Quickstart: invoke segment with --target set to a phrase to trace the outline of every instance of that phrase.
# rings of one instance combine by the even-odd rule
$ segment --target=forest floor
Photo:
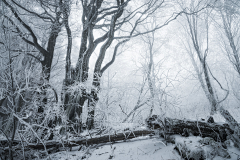
[[[181,160],[181,156],[179,154],[174,148],[176,144],[168,143],[166,146],[163,138],[155,137],[143,136],[145,137],[140,137],[136,138],[123,142],[124,141],[117,142],[113,144],[105,144],[98,146],[86,148],[82,148],[79,152],[79,147],[72,148],[72,151],[64,151],[56,153],[49,155],[50,160],[80,160],[84,159],[89,160],[106,160],[110,159],[119,160],[172,160]],[[228,152],[232,158],[224,158],[216,156],[211,160],[226,160],[224,159],[238,160],[238,155],[240,155],[240,151],[235,148],[232,146],[228,148]],[[184,138],[186,137],[176,136],[180,141],[182,140],[191,139],[193,146],[199,145],[193,141],[194,138],[197,142],[198,137],[193,137],[195,136]],[[47,160],[47,158],[44,159]]]
[[[119,160],[182,160],[181,156],[175,148],[180,143],[185,145],[192,149],[194,148],[197,150],[200,148],[204,150],[208,149],[208,145],[203,145],[198,142],[202,137],[191,136],[187,137],[183,137],[179,135],[173,135],[176,144],[168,143],[166,145],[166,141],[162,137],[156,136],[142,136],[125,140],[127,141],[119,141],[112,143],[111,142],[98,144],[87,147],[83,145],[70,148],[71,150],[67,147],[65,149],[61,148],[61,150],[50,154],[49,153],[47,157],[41,158],[43,156],[38,156],[41,150],[31,150],[30,154],[35,158],[32,159],[51,160],[106,160],[110,159]],[[240,150],[236,149],[232,143],[226,149],[231,158],[224,158],[217,155],[210,160],[223,160],[227,159],[236,160],[240,160]],[[133,131],[147,129],[141,125],[136,127],[131,127],[132,123],[119,126],[115,125],[113,132],[121,132],[126,129],[126,127]],[[84,136],[88,137],[87,131]],[[0,139],[5,139],[5,138],[0,136]],[[78,137],[73,137],[69,139],[74,139]],[[110,134],[111,131],[107,132]]]
[[[168,144],[167,146],[162,142],[163,138],[151,138],[148,136],[144,136],[146,137],[141,137],[132,139],[124,142],[119,142],[112,144],[106,144],[101,146],[97,146],[93,148],[87,148],[83,149],[80,151],[78,151],[79,147],[76,147],[71,150],[73,151],[64,151],[56,153],[49,155],[51,160],[79,160],[83,159],[90,160],[107,160],[109,159],[122,160],[170,160],[177,159],[175,160],[181,159],[180,156],[174,149],[175,146],[172,144]]]

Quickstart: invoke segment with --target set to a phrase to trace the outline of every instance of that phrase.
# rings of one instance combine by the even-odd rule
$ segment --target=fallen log
[[[37,150],[40,157],[42,157],[46,156],[46,152],[44,150],[44,146],[45,144],[48,154],[57,152],[64,149],[70,148],[70,149],[75,146],[85,145],[88,146],[95,144],[102,144],[110,142],[114,143],[114,142],[127,140],[130,139],[137,137],[149,135],[154,133],[154,131],[148,130],[139,130],[137,131],[128,131],[123,133],[119,133],[111,135],[106,135],[90,138],[91,137],[85,138],[77,139],[59,142],[60,141],[53,141],[53,140],[45,142],[44,145],[39,143],[40,144],[33,144],[29,143],[24,147],[25,151],[36,150]],[[6,155],[4,159],[7,159],[8,152],[8,148],[5,140],[0,140],[0,144],[5,144],[3,148],[0,148],[0,155]],[[16,146],[14,150],[21,150],[21,145],[17,145],[22,143],[20,141],[16,142]],[[33,157],[29,159],[31,159],[38,158],[31,155]]]
[[[206,137],[210,137],[214,139],[215,141],[222,142],[226,141],[228,138],[229,133],[233,135],[234,131],[230,129],[229,125],[227,124],[209,123],[202,121],[183,120],[177,119],[168,118],[168,117],[163,119],[157,115],[153,115],[153,116],[147,119],[146,120],[147,125],[150,129],[159,130],[163,134],[173,135],[174,134],[179,134],[185,136],[193,135],[195,136]]]
[[[145,136],[154,133],[154,131],[148,130],[140,130],[138,131],[130,131],[123,133],[119,133],[112,135],[106,135],[98,137],[88,138],[84,138],[72,140],[60,142],[52,141],[46,142],[45,145],[47,149],[55,147],[57,149],[64,146],[67,147],[72,147],[80,145],[89,145],[98,144],[102,143],[113,142],[130,139],[141,136]],[[43,144],[28,144],[28,147],[34,149],[44,149],[44,148]]]

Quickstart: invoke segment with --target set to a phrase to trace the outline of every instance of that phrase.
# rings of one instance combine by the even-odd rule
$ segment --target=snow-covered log
[[[166,118],[162,118],[158,116],[154,115],[153,116],[145,120],[149,128],[154,129],[158,129],[163,132],[160,133],[171,135],[174,134],[179,134],[184,136],[195,135],[193,136],[209,137],[213,138],[215,141],[222,142],[226,141],[229,133],[233,134],[233,132],[230,128],[228,124],[210,123],[203,121],[182,120],[178,119]]]
[[[130,131],[123,133],[119,133],[112,135],[107,135],[90,138],[83,138],[74,140],[70,140],[67,142],[59,142],[53,141],[45,143],[46,147],[46,148],[50,148],[54,147],[58,148],[63,146],[63,143],[65,147],[71,147],[81,145],[90,145],[103,143],[120,141],[123,140],[131,139],[136,137],[150,135],[148,134],[154,133],[153,131],[145,130],[140,130],[138,131]],[[29,144],[28,147],[35,149],[44,149],[43,145],[41,144]]]
[[[203,138],[194,136],[187,137],[175,136],[175,149],[183,159],[190,160],[188,159],[197,160],[201,160],[217,158],[223,157],[221,158],[227,159],[231,158],[230,154],[229,154],[227,149],[222,146],[222,143],[214,141],[213,138],[207,137]]]
[[[119,133],[111,135],[105,135],[101,136],[76,139],[65,141],[59,142],[61,141],[55,141],[53,140],[45,142],[45,144],[43,145],[44,144],[39,143],[40,144],[34,144],[28,143],[24,148],[25,151],[33,150],[37,150],[43,154],[44,155],[46,154],[44,150],[45,145],[48,153],[54,153],[59,151],[63,148],[65,149],[70,148],[70,149],[75,146],[85,145],[90,146],[88,145],[102,144],[110,142],[114,142],[119,141],[130,139],[137,137],[149,135],[154,133],[154,131],[146,130],[139,130],[137,131],[128,131],[123,133]],[[3,147],[0,147],[0,155],[8,155],[8,142],[5,140],[0,140],[0,145]],[[21,141],[14,141],[14,149],[20,151],[22,148]]]

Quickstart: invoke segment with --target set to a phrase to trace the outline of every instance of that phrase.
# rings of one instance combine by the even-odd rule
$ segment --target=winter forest
[[[240,1],[236,0],[0,0],[0,160],[15,160],[44,159],[48,160],[107,159],[138,159],[142,160],[151,159],[159,159],[194,160],[207,159],[216,160],[229,159],[240,160],[240,17]]]

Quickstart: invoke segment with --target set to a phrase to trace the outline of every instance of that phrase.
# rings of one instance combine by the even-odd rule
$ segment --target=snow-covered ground
[[[174,148],[176,144],[167,144],[167,146],[162,142],[164,142],[163,138],[155,138],[157,137],[151,138],[147,136],[144,137],[136,138],[129,140],[125,142],[119,142],[112,144],[105,144],[100,146],[96,146],[87,148],[83,148],[78,152],[79,147],[72,148],[72,151],[64,151],[56,153],[49,155],[51,160],[80,160],[84,159],[89,160],[106,160],[110,159],[119,160],[181,160],[180,156]],[[176,143],[183,141],[186,143],[190,142],[191,143],[190,147],[198,147],[200,137],[193,137],[195,136],[187,137],[175,136],[176,140]],[[238,160],[238,155],[240,155],[240,151],[233,146],[228,148],[228,152],[231,156],[230,160]],[[212,160],[224,160],[228,158],[223,158],[219,156],[215,156]],[[47,158],[44,159],[47,160]]]
[[[175,145],[171,144],[165,146],[161,138],[153,138],[151,139],[147,137],[143,137],[141,138],[137,138],[130,140],[126,142],[121,142],[113,144],[114,145],[109,144],[98,147],[91,149],[88,148],[81,151],[77,151],[80,147],[74,148],[73,147],[73,151],[69,152],[64,151],[52,154],[50,156],[52,160],[79,160],[83,159],[92,160],[105,160],[109,159],[120,160],[171,160],[176,159],[174,160],[179,160],[181,159],[178,153],[173,149]]]
[[[226,153],[230,155],[230,158],[226,158],[220,157],[216,152],[216,155],[212,158],[208,158],[212,156],[209,154],[214,152],[214,148],[210,145],[205,145],[200,143],[200,141],[204,141],[203,140],[203,138],[197,136],[195,136],[183,137],[179,135],[175,135],[175,143],[176,145],[181,144],[185,144],[187,148],[187,149],[191,149],[191,151],[198,151],[203,150],[208,157],[207,160],[223,160],[228,159],[235,160],[239,160],[238,158],[240,154],[240,151],[232,145],[234,144],[232,142],[230,145],[227,149],[222,148],[224,147],[219,147],[218,149],[218,153],[220,150],[222,156],[226,156]],[[204,139],[211,140],[213,138],[206,137]],[[191,155],[191,153],[188,154]],[[215,141],[214,142],[215,144]],[[224,154],[225,152],[225,155]]]

